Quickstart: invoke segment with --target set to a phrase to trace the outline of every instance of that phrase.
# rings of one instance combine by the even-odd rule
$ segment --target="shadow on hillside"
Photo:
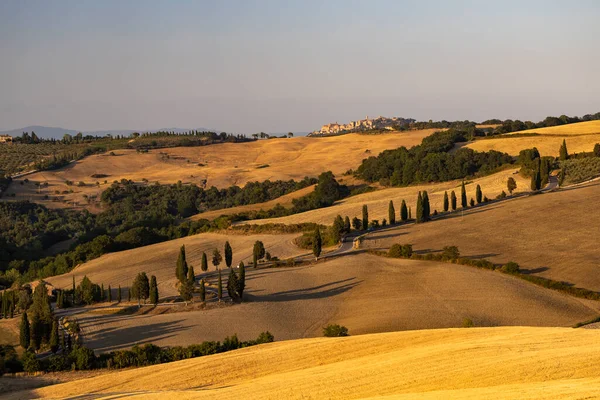
[[[282,302],[300,300],[317,299],[321,299],[336,296],[349,290],[358,285],[362,281],[356,281],[355,277],[333,282],[308,288],[297,289],[273,293],[268,295],[261,296],[248,293],[248,300],[253,301],[276,302]]]
[[[539,268],[527,269],[520,269],[520,273],[525,274],[534,274],[544,272],[549,270],[551,268],[547,267],[537,267]]]
[[[113,327],[109,327],[92,333],[91,337],[85,337],[85,342],[91,342],[101,346],[91,346],[97,351],[111,351],[125,348],[129,348],[135,345],[141,345],[174,336],[175,333],[190,329],[181,325],[182,320],[158,323],[150,324],[142,324],[125,328]]]
[[[494,257],[500,255],[499,253],[486,253],[484,254],[480,254],[472,255],[462,256],[462,258],[473,259],[484,259],[490,257]]]

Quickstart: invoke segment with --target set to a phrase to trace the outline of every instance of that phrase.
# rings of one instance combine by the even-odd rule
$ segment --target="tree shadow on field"
[[[98,332],[94,333],[89,337],[84,338],[86,342],[91,342],[93,348],[98,351],[112,351],[153,342],[174,336],[176,332],[181,332],[191,328],[180,325],[184,320],[147,324],[141,323],[140,325],[123,328],[106,328]],[[93,346],[94,343],[100,346]]]
[[[248,294],[249,300],[253,301],[276,302],[282,302],[299,300],[320,299],[336,296],[345,292],[353,288],[363,281],[356,281],[355,277],[350,278],[312,287],[308,288],[296,289],[286,291],[278,292],[263,296]]]
[[[464,218],[474,214],[481,213],[489,211],[496,209],[500,207],[500,205],[492,206],[487,205],[483,203],[469,208],[464,211]],[[451,219],[456,218],[461,218],[463,215],[463,211],[462,213],[459,208],[458,210],[449,214],[443,215],[439,217],[434,219],[434,221],[441,220]]]
[[[499,255],[499,253],[487,253],[483,254],[469,255],[463,256],[463,258],[472,259],[483,259],[491,257],[494,257]]]
[[[367,242],[375,241],[377,240],[391,238],[398,237],[404,235],[406,235],[410,232],[402,231],[400,232],[390,233],[382,235],[379,235],[367,236],[364,241]]]
[[[543,267],[534,268],[530,269],[520,269],[520,273],[525,274],[534,274],[544,272],[549,270],[551,268],[547,267],[543,266]]]

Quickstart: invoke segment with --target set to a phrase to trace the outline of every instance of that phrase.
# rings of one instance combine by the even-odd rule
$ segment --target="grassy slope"
[[[595,330],[576,330],[565,328],[544,328],[512,327],[508,328],[486,328],[429,330],[357,336],[342,338],[320,338],[274,343],[207,357],[124,371],[35,390],[26,395],[57,398],[94,393],[94,398],[113,398],[119,396],[149,399],[171,397],[186,399],[218,398],[222,399],[323,398],[338,399],[381,398],[404,395],[399,398],[556,398],[592,396],[600,390],[600,366],[597,361],[600,356],[600,332]]]
[[[521,131],[487,139],[482,139],[470,142],[464,145],[477,151],[484,151],[495,150],[508,153],[512,155],[517,156],[521,150],[536,147],[542,156],[558,156],[560,147],[563,141],[566,140],[568,149],[570,153],[591,152],[595,144],[600,142],[600,121],[590,121],[579,123]],[[518,134],[525,134],[527,133],[536,133],[544,136],[512,136]]]
[[[412,209],[412,216],[416,215],[416,203],[418,192],[427,189],[430,200],[431,210],[443,211],[443,199],[444,191],[448,191],[450,197],[450,191],[454,190],[460,203],[460,180],[440,183],[419,185],[397,188],[389,188],[355,196],[339,201],[333,206],[280,218],[264,219],[244,222],[250,224],[281,223],[288,224],[306,222],[313,222],[331,225],[336,215],[361,218],[363,203],[368,206],[370,220],[377,219],[381,222],[384,218],[388,220],[388,209],[389,201],[393,199],[398,221],[401,203],[403,198]],[[508,177],[512,177],[516,180],[518,187],[516,192],[528,192],[530,183],[529,179],[525,179],[516,173],[519,169],[512,168],[481,178],[475,179],[466,185],[468,198],[475,197],[476,184],[480,184],[484,195],[492,199],[503,191],[507,192],[506,185]]]
[[[252,339],[262,331],[269,330],[280,340],[319,336],[322,327],[330,323],[343,323],[355,334],[414,329],[460,327],[465,318],[471,318],[477,326],[520,325],[547,326],[568,326],[597,316],[600,304],[590,301],[584,301],[536,286],[510,276],[465,266],[423,261],[390,259],[367,254],[342,257],[314,265],[287,268],[247,270],[246,302],[240,305],[179,313],[127,316],[119,315],[79,314],[78,318],[85,333],[86,345],[101,351],[126,348],[138,343],[150,342],[163,346],[184,345],[210,340],[220,340],[236,332],[242,340]],[[122,265],[114,265],[113,273],[117,276]]]
[[[116,156],[102,155],[91,156],[59,170],[36,173],[28,176],[30,183],[21,186],[18,181],[10,187],[9,193],[16,193],[16,199],[28,199],[40,202],[50,207],[67,207],[67,203],[51,201],[55,196],[97,212],[98,207],[87,203],[83,195],[91,196],[98,195],[108,186],[103,184],[106,179],[109,185],[113,180],[130,179],[138,182],[145,178],[151,182],[174,183],[180,180],[185,183],[195,183],[199,185],[206,179],[207,186],[226,187],[233,185],[243,186],[249,181],[302,179],[306,176],[317,176],[328,169],[339,176],[348,169],[357,167],[363,159],[387,149],[393,149],[403,145],[409,147],[417,144],[436,130],[422,130],[378,135],[351,134],[335,137],[319,138],[301,137],[290,139],[276,139],[234,144],[230,143],[199,147],[182,147],[154,150],[142,155],[132,150],[115,151]],[[34,182],[48,182],[49,186],[38,193]],[[84,187],[65,185],[66,180],[87,183]],[[61,191],[73,189],[74,194],[56,195],[55,190]],[[92,174],[108,174],[107,178],[91,178]],[[50,200],[42,199],[46,194],[50,196]],[[100,182],[100,186],[95,185],[96,180]],[[163,156],[168,153],[169,159]],[[264,165],[269,167],[257,168]]]
[[[103,283],[106,289],[110,283],[113,290],[113,298],[116,298],[116,290],[119,284],[123,289],[123,296],[127,298],[127,289],[137,274],[143,271],[150,276],[154,274],[157,278],[160,297],[177,295],[175,268],[179,250],[182,245],[186,245],[186,258],[188,265],[193,265],[197,276],[201,273],[201,260],[202,252],[206,252],[210,271],[216,270],[211,262],[213,249],[218,248],[222,255],[225,241],[229,241],[233,249],[233,266],[243,260],[247,263],[252,257],[252,246],[257,239],[264,242],[266,250],[275,256],[285,259],[290,256],[306,253],[306,251],[297,248],[291,241],[299,234],[277,235],[226,235],[211,233],[205,233],[125,251],[107,254],[77,267],[70,273],[44,279],[58,288],[70,288],[72,284],[72,276],[75,276],[77,285],[86,274],[94,282],[99,284]],[[226,268],[223,260],[220,268]]]
[[[497,204],[465,212],[463,219],[459,216],[419,225],[407,225],[372,234],[364,243],[367,247],[386,248],[395,243],[413,243],[415,250],[441,250],[443,246],[456,245],[464,256],[484,257],[498,263],[504,263],[512,260],[539,275],[594,290],[600,290],[600,278],[597,273],[600,257],[597,250],[598,230],[600,223],[600,210],[594,205],[600,203],[600,182],[589,185]]]

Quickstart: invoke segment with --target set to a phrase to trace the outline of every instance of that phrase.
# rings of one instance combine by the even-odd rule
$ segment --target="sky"
[[[600,111],[600,23],[600,1],[411,1],[389,0],[274,1],[227,0],[211,1],[57,0],[53,1],[1,0],[0,5],[0,130],[7,130],[32,125],[57,126],[80,130],[183,128],[206,127],[235,133],[312,131],[329,122],[347,122],[368,116],[409,117],[421,120],[482,120],[490,118],[540,120],[549,115],[582,115]]]

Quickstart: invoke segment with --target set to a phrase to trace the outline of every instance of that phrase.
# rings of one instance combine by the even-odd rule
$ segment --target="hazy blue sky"
[[[600,111],[600,1],[274,1],[81,1],[48,1],[1,0],[0,5],[0,130],[38,124],[86,130],[172,127],[206,127],[238,132],[279,132],[316,130],[322,123],[360,119],[367,115],[401,116],[422,119],[485,119],[493,117],[539,120],[548,115],[579,115]]]

